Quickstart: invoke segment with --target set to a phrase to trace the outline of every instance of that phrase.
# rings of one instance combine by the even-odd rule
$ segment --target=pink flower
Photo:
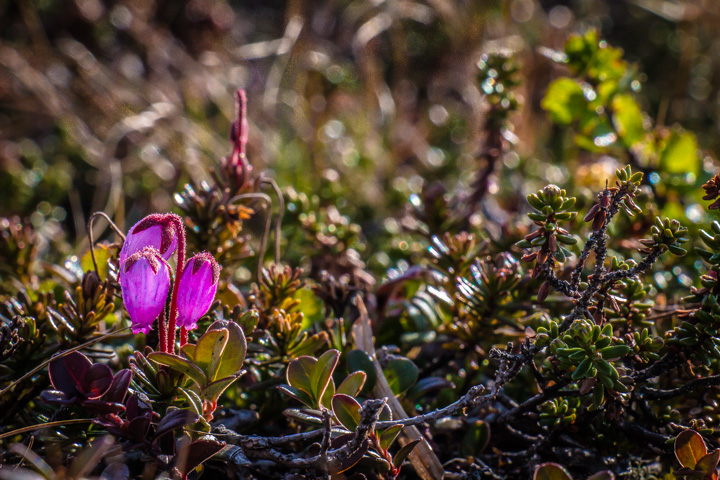
[[[206,313],[212,304],[216,293],[219,276],[220,267],[212,255],[207,252],[203,252],[192,257],[186,264],[179,281],[177,300],[178,317],[177,321],[179,326],[183,326],[187,329],[194,329],[198,320]]]
[[[148,246],[154,247],[166,261],[173,255],[177,247],[177,238],[176,231],[177,225],[182,225],[182,221],[179,216],[172,214],[152,214],[147,216],[134,225],[128,232],[126,239],[120,252],[119,259],[121,264],[130,256]]]
[[[128,256],[126,260],[120,264],[120,282],[124,304],[132,322],[132,333],[148,333],[154,321],[164,310],[170,286],[170,277],[169,268],[165,260],[154,246],[147,246]]]

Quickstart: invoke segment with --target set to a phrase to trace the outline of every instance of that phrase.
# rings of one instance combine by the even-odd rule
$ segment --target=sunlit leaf
[[[541,103],[542,108],[548,111],[552,120],[557,123],[565,125],[569,124],[580,116],[587,106],[587,100],[584,95],[582,87],[576,81],[566,77],[562,77],[552,82],[548,88],[547,92]]]
[[[707,454],[707,449],[704,441],[701,436],[697,432],[690,430],[685,430],[678,435],[675,440],[674,447],[675,454],[677,459],[683,467],[694,469],[698,461]]]

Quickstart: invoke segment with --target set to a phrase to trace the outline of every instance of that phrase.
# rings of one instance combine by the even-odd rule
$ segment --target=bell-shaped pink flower
[[[124,304],[132,322],[132,333],[148,333],[154,321],[164,310],[170,286],[170,275],[168,265],[157,249],[152,246],[148,246],[132,254],[120,266],[120,282]]]
[[[121,264],[130,256],[148,246],[155,248],[165,260],[169,259],[175,251],[177,247],[177,240],[176,229],[177,225],[182,225],[182,220],[176,214],[151,214],[142,219],[129,230],[122,248],[120,252],[119,259]]]
[[[219,276],[220,266],[209,252],[202,252],[192,257],[186,264],[179,281],[177,296],[177,309],[178,313],[177,324],[189,330],[196,328],[197,321],[208,311],[215,297]]]

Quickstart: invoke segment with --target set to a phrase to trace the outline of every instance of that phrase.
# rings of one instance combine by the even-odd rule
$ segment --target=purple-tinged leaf
[[[83,379],[82,388],[84,397],[91,399],[95,399],[100,397],[106,393],[110,387],[113,379],[112,371],[109,366],[99,363],[94,363],[87,371]]]
[[[178,458],[184,459],[183,465],[179,465],[179,469],[184,478],[197,467],[212,457],[221,450],[225,446],[224,442],[217,441],[213,436],[206,436],[201,439],[191,443],[182,448],[178,454]]]
[[[141,416],[135,418],[126,424],[123,429],[123,433],[129,438],[136,441],[143,442],[147,441],[147,437],[151,424],[149,415]]]
[[[178,428],[185,427],[183,426],[195,423],[199,420],[199,416],[192,411],[176,409],[178,410],[173,410],[166,414],[162,419],[158,425],[155,437],[155,442],[164,435]]]
[[[133,420],[133,419],[144,415],[153,411],[150,401],[145,394],[140,394],[136,393],[131,395],[126,403],[126,416],[128,420]]]
[[[121,404],[108,402],[101,400],[93,399],[81,401],[80,405],[88,411],[94,413],[104,415],[113,413],[117,414],[125,411],[125,406]]]
[[[127,394],[132,378],[132,371],[128,369],[123,369],[114,375],[112,382],[104,397],[105,401],[113,403],[123,403]]]
[[[86,373],[92,365],[92,362],[84,355],[78,352],[72,352],[72,353],[51,361],[48,368],[50,380],[55,389],[63,392],[69,397],[73,397],[82,392],[81,386]]]
[[[46,390],[40,393],[40,397],[43,402],[50,404],[65,405],[69,405],[74,403],[74,398],[72,399],[68,398],[67,394],[61,391],[55,390]]]

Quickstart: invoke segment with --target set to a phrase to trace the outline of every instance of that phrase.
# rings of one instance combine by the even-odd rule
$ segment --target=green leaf
[[[362,389],[365,382],[367,378],[367,374],[362,371],[357,371],[352,373],[346,377],[337,389],[337,393],[341,393],[346,394],[352,396],[356,396]]]
[[[332,408],[332,399],[336,392],[334,382],[331,377],[321,399],[320,400],[320,404],[324,406],[331,411]]]
[[[402,447],[400,449],[393,457],[393,464],[395,468],[399,468],[405,460],[415,447],[421,440],[419,438],[408,443]]]
[[[214,379],[222,378],[237,374],[241,369],[245,359],[247,351],[247,343],[245,335],[242,328],[235,322],[224,320],[219,320],[212,323],[207,330],[225,329],[229,332],[229,337],[226,345],[221,355],[219,363],[214,373]]]
[[[632,349],[625,345],[613,345],[615,346],[610,346],[600,349],[599,352],[605,360],[621,358],[626,355],[632,351]]]
[[[643,122],[643,113],[640,107],[634,99],[630,95],[624,94],[614,96],[611,106],[613,114],[612,119],[616,130],[624,146],[631,147],[643,139],[646,133]]]
[[[312,425],[321,426],[323,425],[323,418],[321,412],[317,410],[311,409],[300,409],[290,408],[283,411],[283,415]]]
[[[108,264],[112,256],[108,247],[102,244],[99,244],[94,247],[94,250],[98,268],[98,273],[100,280],[104,281],[107,277],[108,271]],[[83,272],[94,271],[94,266],[89,248],[88,250],[82,257],[80,263]]]
[[[281,385],[277,387],[280,391],[304,404],[309,408],[313,408],[313,400],[308,394],[297,388],[293,387],[289,385]]]
[[[410,360],[406,358],[396,358],[389,361],[383,371],[386,378],[391,389],[395,395],[399,395],[407,390],[416,383],[419,375],[419,371],[416,365]]]
[[[322,398],[326,388],[339,359],[340,354],[339,350],[331,349],[321,355],[318,359],[312,371],[312,377],[313,397],[319,401]]]
[[[365,351],[357,349],[349,351],[347,358],[347,363],[348,371],[350,372],[363,371],[367,377],[361,393],[368,394],[375,386],[377,379],[377,375],[373,361],[369,355]]]
[[[587,107],[587,101],[584,95],[582,87],[575,81],[567,77],[563,77],[556,80],[551,83],[541,104],[542,108],[548,111],[552,120],[556,123],[566,125],[571,123],[580,116]]]
[[[673,131],[665,143],[660,155],[660,168],[669,173],[684,175],[690,172],[697,174],[700,170],[701,166],[701,159],[698,153],[698,148],[697,141],[693,133],[687,132],[679,132]]]
[[[220,396],[238,377],[234,376],[230,376],[215,381],[209,384],[201,390],[200,395],[203,399],[211,400],[212,401],[216,401]]]
[[[674,450],[677,459],[683,467],[694,469],[700,459],[707,454],[707,449],[704,441],[700,435],[696,432],[691,430],[685,430],[676,437],[674,444]]]
[[[223,353],[228,342],[229,333],[226,328],[212,330],[208,329],[198,340],[193,357],[194,363],[203,370],[208,379],[212,381],[216,379],[215,374]]]
[[[149,359],[161,365],[164,365],[185,375],[193,380],[201,389],[207,382],[207,378],[201,369],[193,363],[183,357],[163,352],[154,352],[148,355],[148,359]]]
[[[199,416],[202,416],[202,400],[198,394],[192,390],[186,389],[180,387],[179,390],[189,403],[191,410]]]
[[[195,344],[187,343],[180,348],[180,352],[184,357],[192,362],[194,361],[194,355],[196,346]]]
[[[352,432],[356,429],[359,424],[361,417],[360,411],[361,407],[359,403],[354,398],[344,394],[337,394],[333,397],[332,402],[333,412],[338,421],[347,429]]]
[[[537,466],[532,480],[572,480],[572,478],[564,467],[554,463],[547,463]]]
[[[389,427],[382,432],[379,437],[380,446],[383,450],[387,450],[392,444],[405,426],[400,424]]]
[[[461,449],[462,453],[467,456],[477,456],[483,451],[488,444],[490,439],[490,430],[488,424],[482,420],[478,420],[471,425],[464,437]]]
[[[296,290],[292,298],[300,302],[297,309],[303,313],[302,329],[306,329],[310,328],[315,324],[324,321],[324,306],[322,301],[313,291],[309,286]]]
[[[301,390],[314,399],[313,392],[313,381],[312,383],[313,372],[317,359],[307,356],[300,356],[289,363],[286,373],[288,384],[300,390]]]

